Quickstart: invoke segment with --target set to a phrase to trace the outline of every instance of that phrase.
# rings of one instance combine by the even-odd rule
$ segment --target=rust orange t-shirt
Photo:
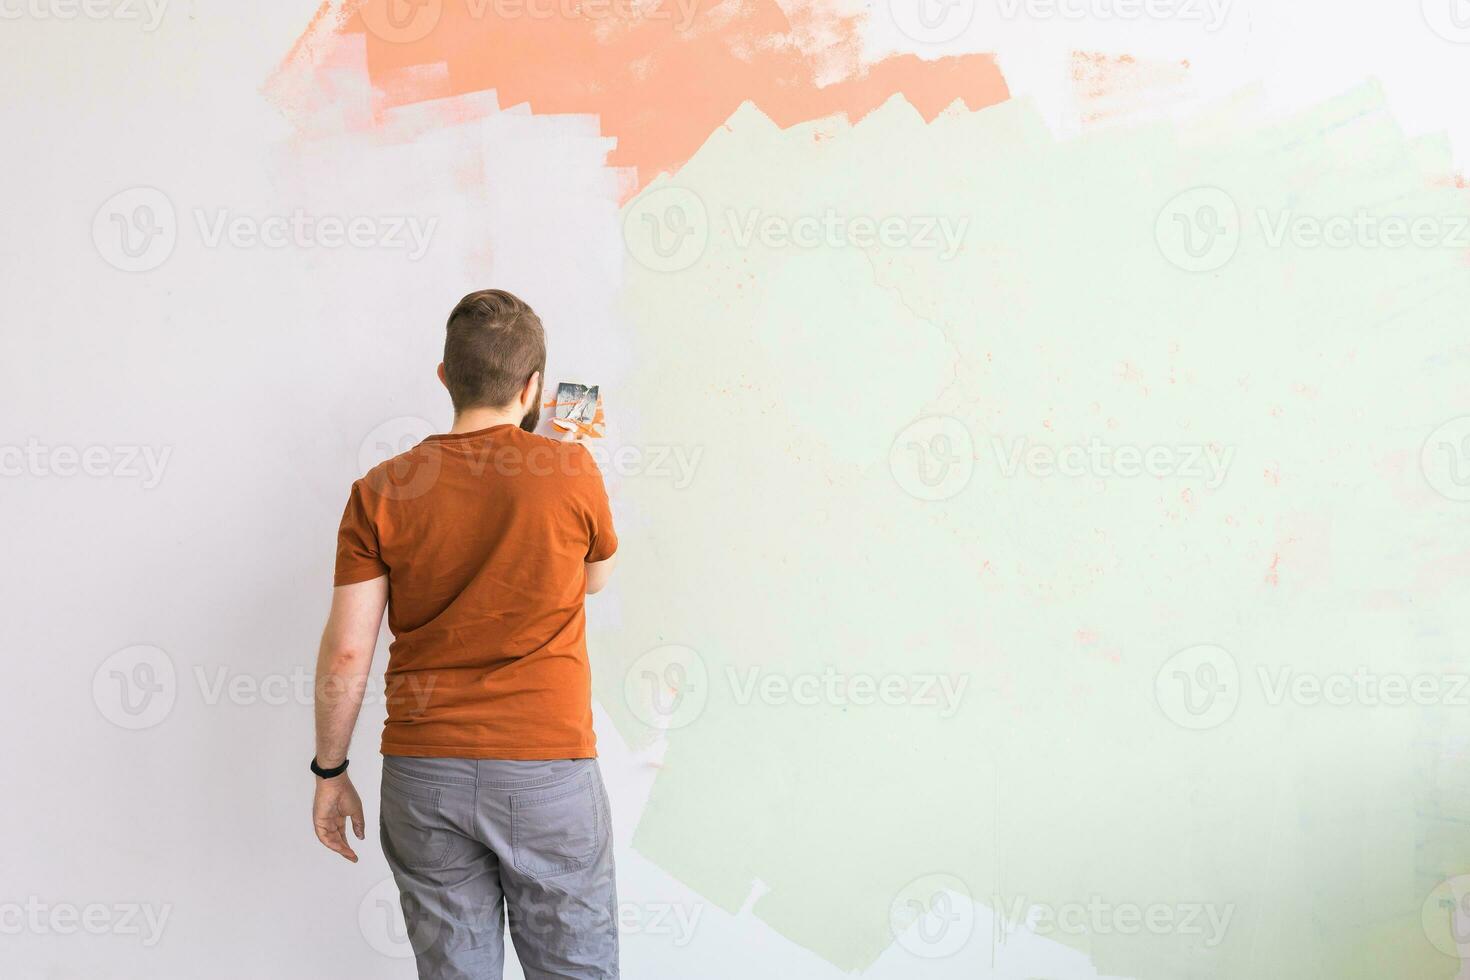
[[[430,436],[410,450],[379,465],[354,484],[339,530],[335,577],[337,586],[389,576],[388,621],[393,637],[385,687],[388,711],[381,747],[385,754],[438,757],[525,759],[583,758],[595,755],[584,609],[585,564],[610,558],[618,544],[600,471],[584,446],[547,439],[508,424],[474,432]]]

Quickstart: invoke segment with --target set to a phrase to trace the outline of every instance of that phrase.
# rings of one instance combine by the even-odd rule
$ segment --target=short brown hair
[[[475,407],[501,408],[512,403],[533,373],[541,372],[544,380],[546,352],[543,326],[537,314],[523,300],[504,290],[488,289],[470,293],[461,299],[448,317],[443,360],[447,385],[456,413]]]

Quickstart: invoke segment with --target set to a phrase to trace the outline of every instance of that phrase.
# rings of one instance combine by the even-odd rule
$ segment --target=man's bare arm
[[[616,558],[616,554],[602,561],[586,563],[586,585],[585,590],[586,594],[594,594],[600,591],[607,583],[611,575]]]
[[[361,705],[388,594],[388,577],[382,576],[370,581],[337,587],[319,649],[315,687],[316,759],[322,768],[332,768],[344,762]],[[363,840],[365,832],[361,801],[347,773],[328,779],[317,779],[312,818],[318,839],[326,846],[354,863],[357,859],[344,834],[344,820],[351,820],[354,835]]]

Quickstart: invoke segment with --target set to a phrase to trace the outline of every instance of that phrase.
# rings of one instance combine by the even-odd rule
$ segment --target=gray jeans
[[[537,761],[386,757],[383,769],[380,834],[383,850],[395,877],[421,980],[500,979],[503,967],[505,918],[527,980],[618,977],[617,907],[608,802],[596,759]]]

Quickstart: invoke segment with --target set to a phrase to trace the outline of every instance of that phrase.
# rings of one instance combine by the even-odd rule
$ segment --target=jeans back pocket
[[[593,768],[562,785],[513,793],[510,798],[512,863],[522,874],[538,879],[583,869],[593,860],[604,840],[605,820],[602,810],[602,793]]]
[[[380,830],[384,851],[390,862],[410,871],[431,871],[441,869],[447,857],[454,834],[443,811],[442,789],[392,773],[385,766],[380,801]]]

